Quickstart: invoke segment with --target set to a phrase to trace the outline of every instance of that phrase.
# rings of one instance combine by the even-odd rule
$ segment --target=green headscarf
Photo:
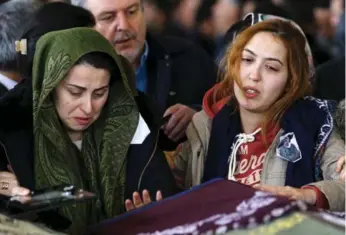
[[[129,146],[138,124],[139,114],[127,80],[127,75],[132,76],[129,72],[124,70],[124,60],[115,53],[110,43],[96,31],[88,28],[76,28],[48,33],[38,41],[33,66],[33,88],[34,138],[35,144],[34,148],[35,184],[38,189],[64,184],[72,184],[97,194],[97,201],[82,203],[62,207],[61,213],[73,222],[70,231],[74,234],[80,234],[85,227],[122,213],[124,209],[124,200],[126,176],[126,157]],[[76,148],[69,137],[57,114],[53,98],[53,93],[58,84],[62,81],[73,66],[82,56],[92,52],[103,52],[113,58],[120,71],[119,75],[111,78],[111,82],[108,100],[98,120],[84,132],[81,152]]]

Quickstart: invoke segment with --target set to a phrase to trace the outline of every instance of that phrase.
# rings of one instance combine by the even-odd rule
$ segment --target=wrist
[[[315,205],[317,200],[317,194],[314,189],[308,188],[304,188],[303,191],[304,189],[304,194],[305,202],[306,202],[311,205]]]

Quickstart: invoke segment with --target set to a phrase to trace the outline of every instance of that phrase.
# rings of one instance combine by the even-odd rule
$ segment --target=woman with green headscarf
[[[131,198],[134,191],[140,191],[147,189],[153,194],[160,189],[166,197],[175,193],[175,183],[166,160],[157,151],[157,142],[152,134],[153,130],[149,128],[146,122],[145,114],[139,112],[127,79],[134,74],[126,61],[114,52],[113,48],[106,39],[94,30],[85,27],[47,33],[37,43],[33,66],[32,82],[33,90],[33,149],[32,170],[27,171],[27,178],[33,177],[34,186],[21,185],[19,180],[19,185],[33,189],[41,189],[53,187],[59,185],[73,185],[80,189],[90,191],[96,194],[96,200],[63,206],[57,211],[72,222],[68,232],[72,234],[80,234],[89,226],[108,218],[113,217],[125,211],[125,198]],[[6,195],[2,191],[12,192],[7,196],[27,194],[28,189],[11,186],[10,179],[7,188],[0,190],[0,194]],[[11,164],[19,159],[14,159],[9,156],[8,161],[16,175],[16,168]],[[14,193],[18,190],[26,191]]]

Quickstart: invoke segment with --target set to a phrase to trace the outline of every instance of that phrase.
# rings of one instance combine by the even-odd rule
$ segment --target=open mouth
[[[248,98],[253,98],[257,97],[260,93],[257,89],[248,87],[244,87],[243,92],[244,90],[244,95]]]

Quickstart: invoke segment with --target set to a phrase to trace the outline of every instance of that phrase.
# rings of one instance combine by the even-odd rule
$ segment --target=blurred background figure
[[[289,13],[284,7],[282,4],[275,4],[274,1],[268,0],[244,0],[243,2],[242,15],[243,18],[246,15],[251,12],[258,13],[273,15],[279,16],[285,18],[291,18],[291,17]]]
[[[216,53],[216,57],[217,59],[224,49],[223,46],[223,38],[228,29],[235,23],[241,19],[242,9],[242,1],[238,0],[217,0],[215,5],[214,5],[212,13],[213,13],[213,17],[215,32]]]
[[[185,30],[173,21],[173,14],[178,5],[181,0],[144,0],[143,3],[145,13],[145,17],[148,29],[151,33],[158,34],[162,34],[170,36],[186,37],[186,34]]]
[[[333,56],[338,57],[344,56],[345,54],[345,0],[331,0],[330,9],[330,17],[331,25],[334,30],[334,47],[332,52]]]
[[[203,0],[180,0],[177,4],[175,9],[173,9],[173,22],[184,31],[188,33],[192,31],[194,27],[197,10]]]
[[[22,35],[27,29],[31,21],[34,17],[35,11],[41,6],[40,2],[33,0],[12,0],[4,2],[0,6],[0,97],[12,89],[21,81],[21,77],[17,71],[17,54],[15,45],[15,41],[20,39]]]

